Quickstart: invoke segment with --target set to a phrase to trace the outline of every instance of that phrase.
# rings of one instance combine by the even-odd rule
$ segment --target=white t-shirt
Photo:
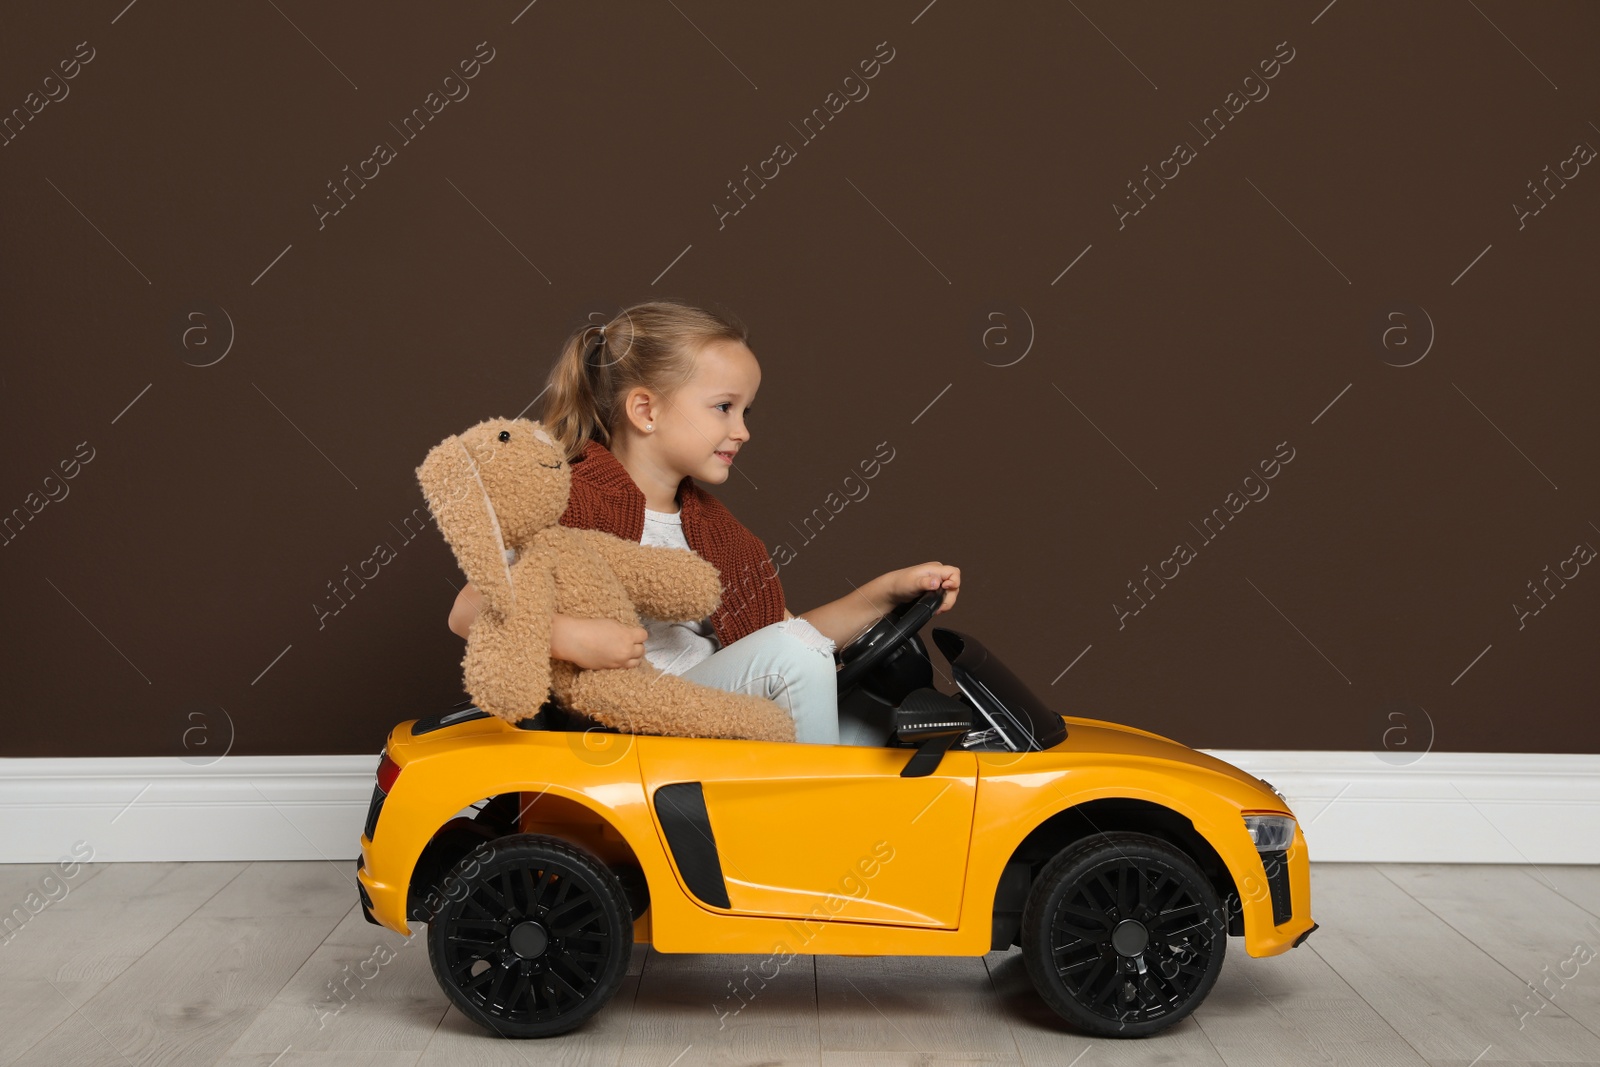
[[[646,659],[663,672],[676,675],[684,673],[717,651],[720,647],[708,617],[691,622],[669,622],[648,617],[640,612],[641,625],[647,630],[648,636],[645,642]],[[670,547],[691,550],[683,533],[681,512],[665,513],[645,508],[641,545]]]

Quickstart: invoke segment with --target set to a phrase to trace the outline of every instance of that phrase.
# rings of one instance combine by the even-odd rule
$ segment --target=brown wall
[[[939,621],[976,634],[1061,711],[1130,721],[1200,746],[1352,749],[1595,752],[1600,575],[1570,557],[1600,544],[1593,324],[1600,192],[1595,6],[1581,3],[991,4],[586,4],[218,5],[109,2],[14,9],[0,40],[0,109],[70,93],[9,127],[0,150],[6,342],[0,389],[5,514],[66,494],[10,528],[0,554],[8,756],[245,753],[375,752],[390,724],[458,703],[462,645],[445,624],[460,573],[426,514],[412,471],[432,443],[483,418],[527,409],[565,332],[588,314],[657,295],[724,303],[749,321],[764,375],[749,447],[720,495],[763,540],[798,550],[780,574],[796,612],[834,598],[884,570],[937,559],[963,568],[960,604]],[[480,45],[492,59],[408,143],[394,127]],[[382,141],[395,153],[337,215],[314,207]],[[1137,614],[1129,586],[1184,541],[1195,553]],[[336,615],[328,588],[384,545],[392,556]],[[1546,566],[1573,575],[1537,614],[1516,615]],[[727,187],[748,166],[771,177],[737,215]],[[1170,177],[1138,213],[1127,185],[1148,167]],[[863,90],[806,141],[801,119]],[[1203,539],[1206,515],[1267,491]],[[883,444],[893,457],[870,482],[850,477]],[[870,81],[846,82],[859,63],[891,52]],[[1195,127],[1234,107],[1209,143]]]

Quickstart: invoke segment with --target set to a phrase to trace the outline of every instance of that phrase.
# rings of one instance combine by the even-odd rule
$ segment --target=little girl
[[[839,714],[833,654],[882,618],[894,605],[940,587],[947,592],[938,612],[951,610],[959,592],[959,568],[934,562],[885,573],[841,598],[794,617],[787,609],[781,584],[763,543],[695,480],[718,485],[728,480],[736,455],[751,437],[744,420],[761,380],[744,325],[732,317],[664,299],[633,305],[601,327],[590,326],[571,334],[549,376],[541,422],[565,449],[571,463],[572,489],[562,525],[606,531],[648,545],[668,545],[693,550],[720,570],[724,593],[716,612],[701,620],[674,623],[642,617],[643,627],[556,614],[552,626],[552,655],[587,669],[633,668],[645,657],[656,667],[704,685],[771,698],[791,712],[799,743],[883,745],[890,725]],[[458,597],[450,617],[450,629],[464,638],[479,606],[479,594],[469,582]]]

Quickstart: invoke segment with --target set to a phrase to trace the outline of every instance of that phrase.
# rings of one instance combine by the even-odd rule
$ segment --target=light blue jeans
[[[680,675],[696,683],[728,691],[751,694],[773,700],[789,711],[795,722],[797,743],[884,746],[890,733],[887,708],[876,722],[839,710],[833,642],[806,621],[798,618],[765,626],[720,649]]]

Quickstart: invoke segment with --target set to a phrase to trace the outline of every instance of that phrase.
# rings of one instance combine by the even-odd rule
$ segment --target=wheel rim
[[[1081,1007],[1102,1018],[1126,1024],[1152,1022],[1182,1008],[1198,990],[1211,964],[1216,932],[1198,888],[1185,875],[1160,861],[1120,856],[1098,865],[1063,890],[1050,927],[1051,961],[1062,987]]]
[[[596,889],[576,873],[556,864],[507,868],[485,874],[443,919],[444,969],[462,995],[487,1014],[516,1023],[554,1022],[581,1006],[601,982],[614,937],[607,928],[606,909]]]

